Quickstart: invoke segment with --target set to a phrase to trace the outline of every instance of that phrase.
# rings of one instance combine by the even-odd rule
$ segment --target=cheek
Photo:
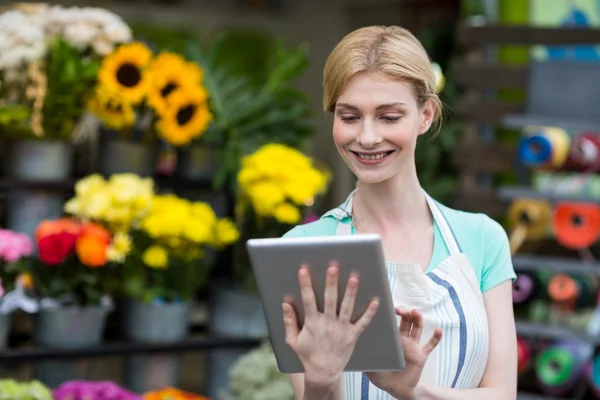
[[[339,121],[335,121],[333,124],[333,130],[332,128],[334,143],[335,141],[336,146],[340,147],[349,144],[353,139],[353,135],[351,127],[346,124],[344,124]]]

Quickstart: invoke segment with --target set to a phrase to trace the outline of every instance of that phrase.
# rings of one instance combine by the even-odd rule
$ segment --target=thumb
[[[293,348],[296,344],[299,333],[298,321],[296,313],[292,305],[287,302],[283,302],[282,305],[284,328],[285,326],[285,338],[286,342],[289,346]]]
[[[442,333],[441,329],[437,328],[434,332],[432,336],[428,341],[423,347],[424,351],[428,355],[436,348],[440,341],[442,337]]]

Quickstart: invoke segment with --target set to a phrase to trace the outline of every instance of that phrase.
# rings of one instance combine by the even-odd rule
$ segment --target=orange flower
[[[67,218],[61,218],[56,220],[46,220],[41,222],[38,226],[35,232],[35,237],[36,241],[48,236],[60,233],[68,233],[77,236],[81,233],[81,225],[77,222],[71,219]]]
[[[209,398],[182,391],[174,388],[169,387],[162,390],[157,391],[147,392],[143,397],[144,400],[210,400]]]
[[[97,224],[90,223],[83,226],[81,232],[81,236],[77,239],[76,246],[76,253],[81,263],[90,268],[97,268],[106,265],[110,240],[110,233],[103,227]]]

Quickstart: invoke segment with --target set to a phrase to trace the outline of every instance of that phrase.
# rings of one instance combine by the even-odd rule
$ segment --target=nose
[[[356,137],[356,142],[366,149],[369,149],[381,143],[383,139],[377,132],[374,128],[371,123],[365,122],[367,123],[362,124],[361,130],[357,138]]]

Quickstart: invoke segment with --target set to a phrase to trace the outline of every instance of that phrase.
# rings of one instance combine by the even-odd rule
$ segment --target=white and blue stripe
[[[434,218],[451,255],[425,275],[421,267],[386,263],[390,288],[396,307],[418,308],[424,316],[424,331],[422,341],[428,340],[434,329],[440,327],[443,335],[441,342],[428,359],[421,380],[429,384],[453,388],[474,388],[479,386],[487,362],[488,336],[487,318],[481,292],[471,265],[461,249],[455,235],[437,204],[427,195],[427,200]],[[371,384],[362,372],[349,372],[344,374],[344,391],[346,400],[393,400],[390,395]],[[323,217],[332,216],[339,220],[337,235],[351,234],[352,193],[341,206],[326,213]]]

